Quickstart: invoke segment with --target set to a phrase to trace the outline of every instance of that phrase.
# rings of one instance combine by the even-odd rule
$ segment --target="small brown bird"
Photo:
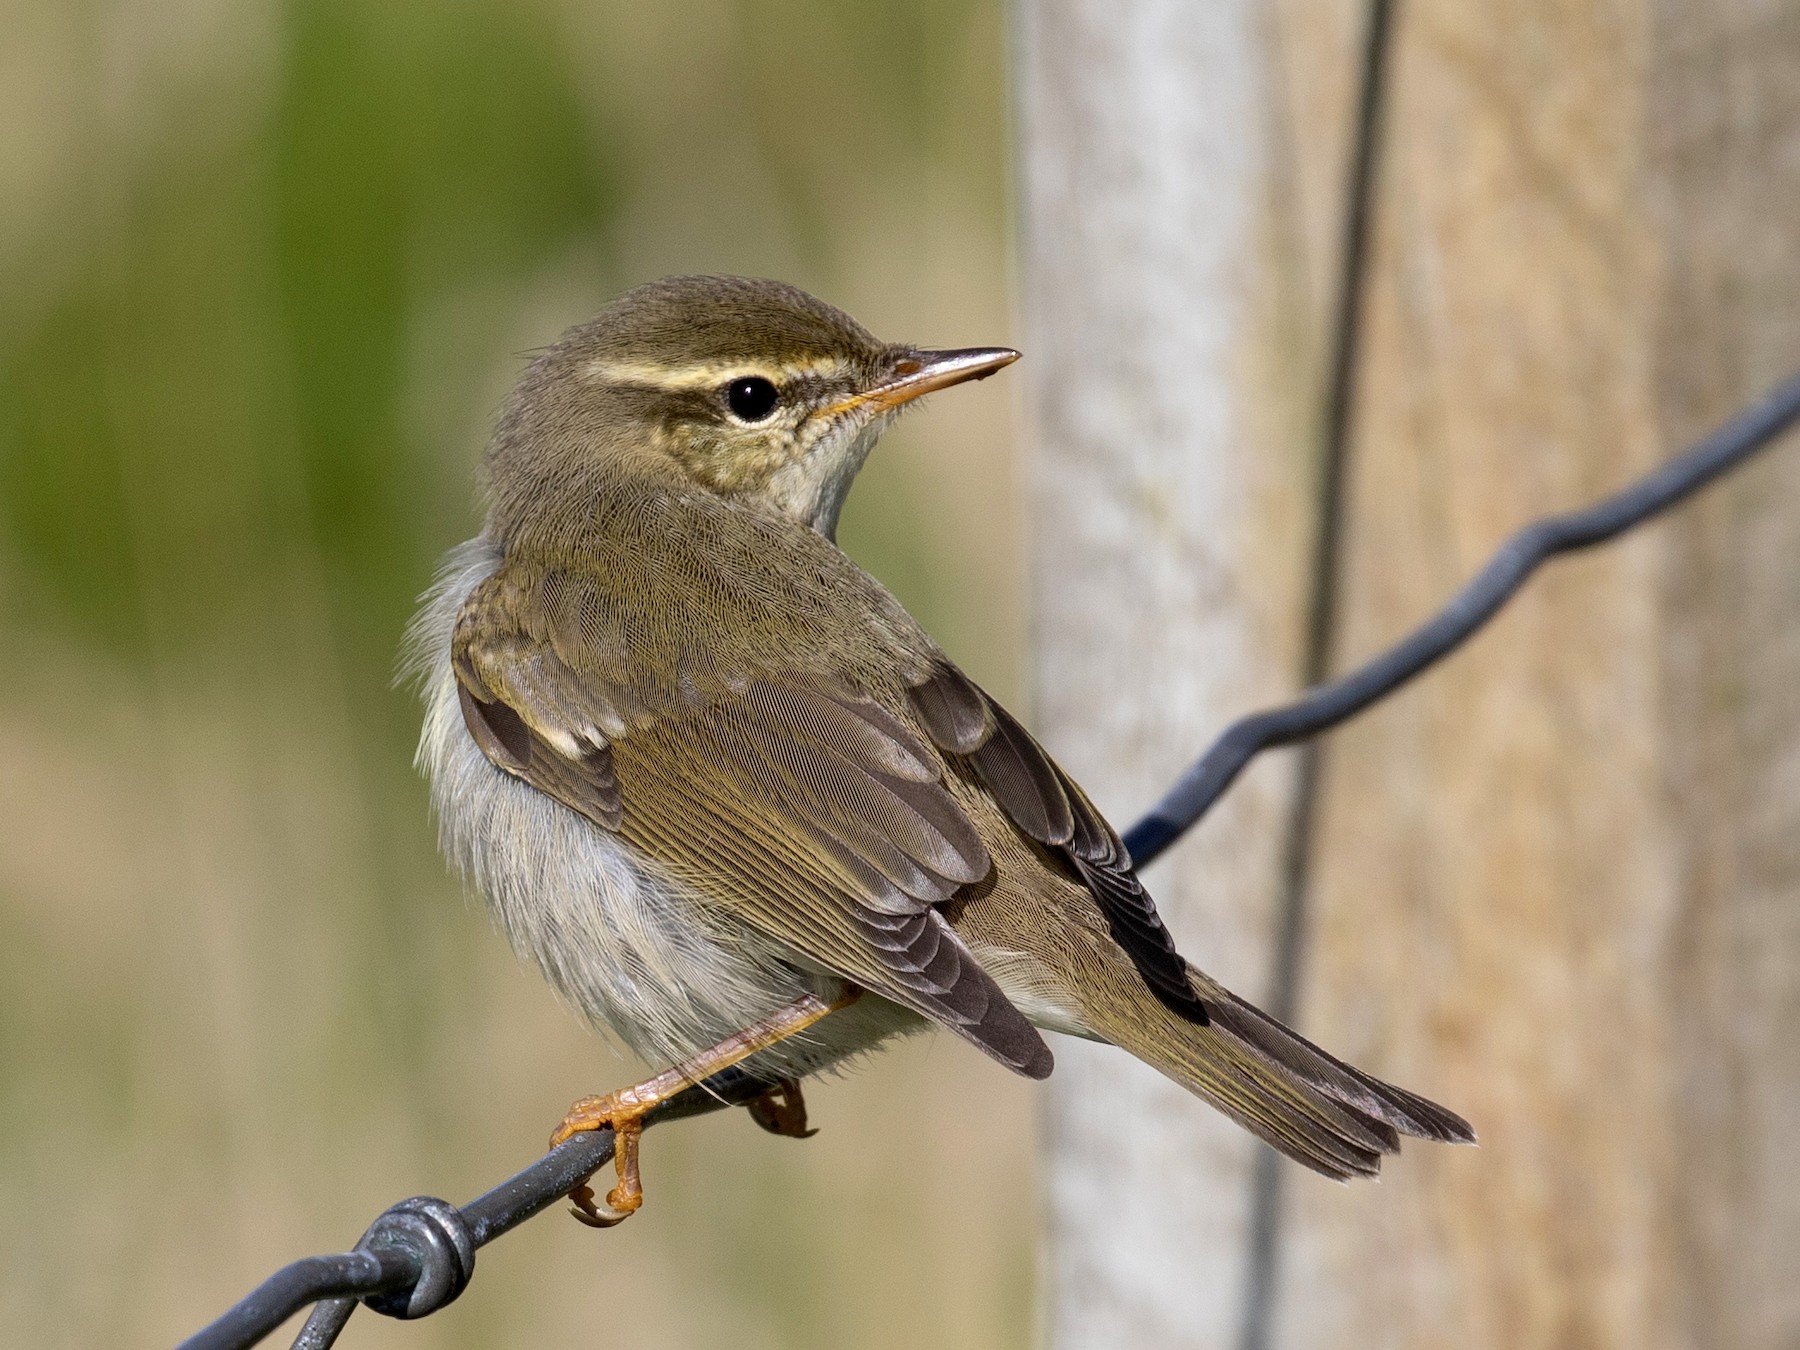
[[[643,285],[565,335],[532,364],[505,406],[485,462],[490,509],[481,535],[452,552],[413,630],[428,706],[418,760],[430,778],[446,851],[485,895],[507,937],[573,1006],[645,1058],[677,1065],[647,1084],[576,1103],[553,1139],[609,1125],[616,1133],[618,1183],[601,1206],[585,1186],[573,1196],[591,1223],[615,1223],[642,1203],[636,1162],[641,1113],[688,1084],[739,1061],[772,1088],[753,1113],[769,1129],[805,1131],[797,1080],[903,1033],[943,1025],[1019,1074],[1042,1079],[1053,1066],[1039,1027],[1114,1044],[1150,1064],[1296,1160],[1335,1179],[1375,1174],[1402,1134],[1461,1143],[1474,1137],[1460,1117],[1332,1058],[1183,961],[1113,829],[1019,722],[960,671],[885,588],[835,547],[835,526],[850,483],[897,410],[927,392],[994,373],[1019,355],[1008,349],[926,350],[878,341],[841,311],[778,282],[690,276]]]

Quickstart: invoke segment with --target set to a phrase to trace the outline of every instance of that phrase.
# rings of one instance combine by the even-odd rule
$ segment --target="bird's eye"
[[[746,422],[758,422],[764,420],[773,412],[779,401],[779,392],[772,382],[760,376],[748,376],[733,380],[726,388],[726,404],[733,415]]]

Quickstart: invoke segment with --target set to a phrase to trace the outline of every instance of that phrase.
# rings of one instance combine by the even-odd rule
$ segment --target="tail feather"
[[[1221,1000],[1207,999],[1209,1011],[1236,1036],[1274,1066],[1286,1068],[1311,1087],[1356,1110],[1391,1124],[1401,1134],[1440,1142],[1472,1144],[1477,1141],[1472,1127],[1461,1117],[1430,1100],[1379,1080],[1336,1058],[1253,1005],[1220,988]]]
[[[1152,1063],[1171,1077],[1294,1160],[1337,1180],[1378,1174],[1381,1156],[1397,1148],[1397,1136],[1384,1124],[1335,1103],[1299,1092],[1252,1060],[1226,1052]]]
[[[1377,1079],[1345,1064],[1196,971],[1193,983],[1207,1005],[1211,1021],[1204,1026],[1173,1015],[1146,992],[1128,1014],[1094,1018],[1099,1033],[1178,1082],[1294,1160],[1335,1180],[1378,1174],[1382,1155],[1398,1152],[1402,1135],[1456,1143],[1474,1143],[1474,1132],[1465,1121],[1443,1107]]]

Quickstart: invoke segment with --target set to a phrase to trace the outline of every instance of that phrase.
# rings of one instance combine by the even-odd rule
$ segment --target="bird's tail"
[[[1435,1103],[1381,1081],[1342,1062],[1190,967],[1191,980],[1206,1004],[1209,1020],[1204,1026],[1168,1010],[1146,990],[1127,1015],[1106,1016],[1095,1009],[1089,1014],[1095,1031],[1196,1094],[1294,1160],[1335,1179],[1377,1175],[1382,1155],[1399,1151],[1401,1135],[1454,1143],[1474,1143],[1474,1130],[1458,1116]]]

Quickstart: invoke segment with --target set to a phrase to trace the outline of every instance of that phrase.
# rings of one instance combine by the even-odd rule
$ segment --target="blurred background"
[[[477,528],[471,476],[496,405],[532,350],[641,279],[698,270],[786,277],[845,307],[881,335],[946,345],[1009,341],[1005,33],[999,0],[851,6],[820,0],[383,0],[8,0],[0,9],[0,833],[0,1322],[11,1345],[167,1344],[198,1327],[286,1259],[347,1246],[387,1203],[418,1192],[465,1200],[531,1159],[571,1098],[636,1076],[522,969],[438,860],[423,788],[409,766],[417,709],[392,679],[401,631],[441,552]],[[646,1151],[647,1210],[604,1237],[549,1216],[484,1252],[474,1296],[424,1324],[357,1319],[358,1346],[599,1343],[627,1319],[639,1346],[1010,1346],[1029,1340],[1034,1226],[1030,1093],[943,1038],[906,1046],[857,1076],[810,1089],[816,1140],[776,1140],[735,1113],[657,1132]],[[1022,629],[1009,385],[967,389],[895,429],[852,497],[842,536],[981,680],[1017,699]]]
[[[1126,822],[1226,720],[1381,649],[1433,608],[1521,523],[1592,500],[1670,457],[1800,363],[1800,9],[1789,0],[1468,5],[1467,0],[930,0],[883,6],[817,0],[0,0],[0,1238],[0,1324],[10,1345],[168,1344],[297,1254],[345,1248],[386,1204],[415,1193],[465,1200],[531,1159],[571,1099],[638,1075],[556,1005],[442,868],[411,755],[418,712],[392,678],[401,631],[441,552],[477,528],[471,476],[497,405],[529,353],[636,281],[695,269],[784,276],[845,307],[880,334],[940,345],[1017,341],[1029,360],[902,423],[852,494],[842,537],[979,678],[1016,705],[1106,811]],[[421,1325],[358,1318],[355,1345],[584,1344],[909,1347],[1094,1347],[1793,1347],[1800,1328],[1800,454],[1789,444],[1619,545],[1554,565],[1464,653],[1326,742],[1309,797],[1289,756],[1264,760],[1149,880],[1179,944],[1230,986],[1285,1006],[1326,1047],[1469,1115],[1481,1149],[1409,1148],[1376,1186],[1336,1187],[1300,1174],[1125,1056],[1059,1042],[1056,1078],[1035,1090],[939,1037],[808,1092],[818,1139],[773,1139],[735,1113],[656,1131],[646,1148],[647,1209],[607,1236],[547,1216],[484,1252],[472,1294]],[[1336,452],[1326,423],[1352,128],[1372,51],[1386,52],[1351,397]]]

